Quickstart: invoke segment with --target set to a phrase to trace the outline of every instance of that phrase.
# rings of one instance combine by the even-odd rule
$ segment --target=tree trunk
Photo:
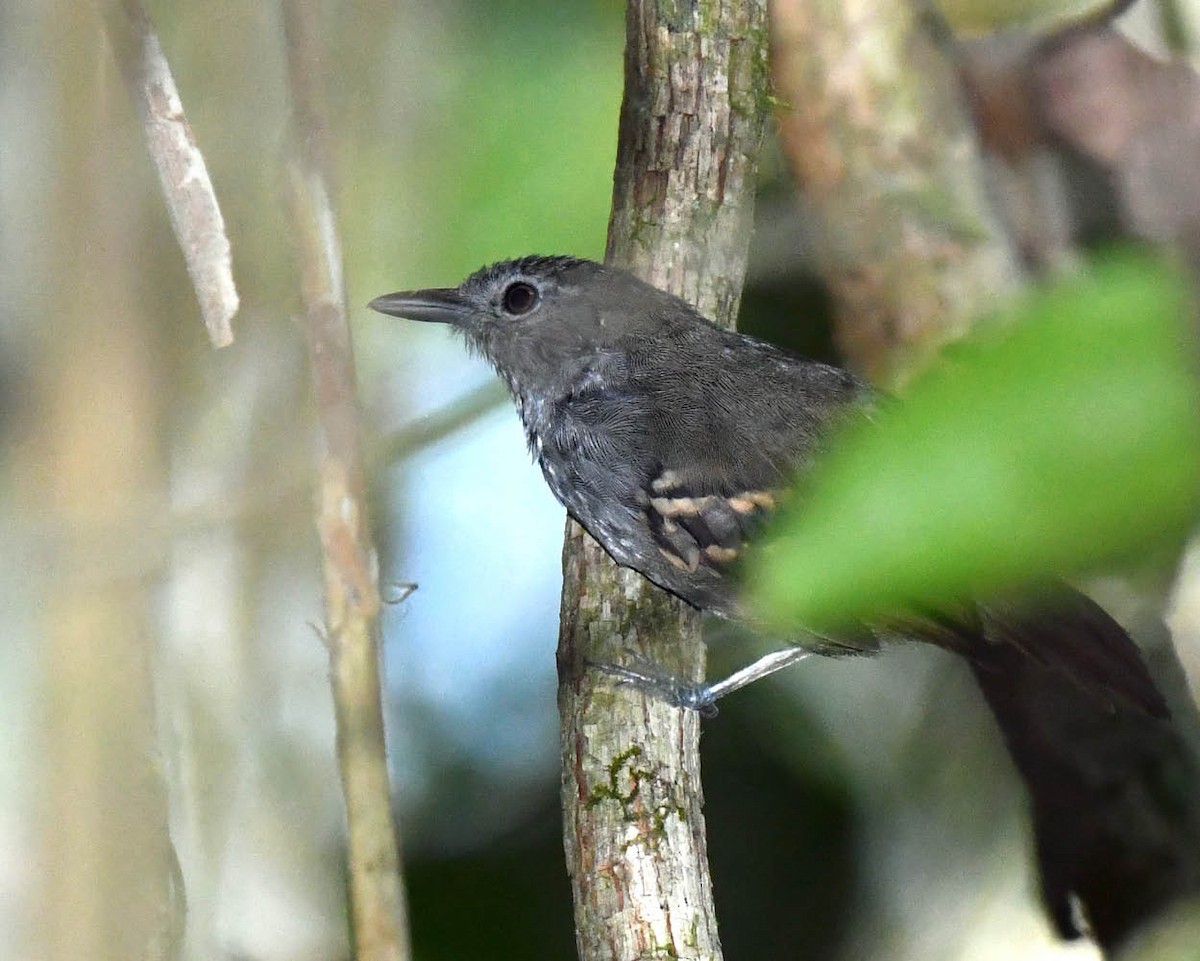
[[[572,881],[580,958],[611,961],[652,956],[715,959],[721,958],[707,863],[698,752],[700,717],[586,667],[589,663],[616,664],[633,652],[684,678],[702,679],[705,661],[698,614],[633,571],[619,568],[576,523],[567,521],[559,665],[565,849]],[[631,0],[628,7],[625,79],[607,260],[690,301],[707,315],[730,326],[735,318],[748,251],[756,173],[767,95],[765,3],[761,0],[692,5],[660,0]]]

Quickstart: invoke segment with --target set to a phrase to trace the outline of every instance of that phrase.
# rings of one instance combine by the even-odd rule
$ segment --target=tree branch
[[[231,322],[240,305],[232,274],[230,244],[205,162],[186,118],[174,79],[152,23],[140,0],[103,0],[101,7],[111,45],[130,96],[141,119],[149,152],[156,168],[176,239],[183,253],[213,347],[225,347],[233,341]]]
[[[353,941],[358,961],[399,961],[409,957],[407,922],[396,835],[392,819],[381,703],[378,639],[379,600],[376,556],[369,532],[352,347],[346,313],[341,252],[331,194],[331,152],[321,78],[322,53],[317,5],[311,0],[284,0],[282,5],[293,110],[294,153],[288,165],[288,199],[300,269],[305,328],[316,389],[317,404],[326,449],[320,469],[318,527],[323,553],[327,637],[337,724],[338,756],[347,811],[348,863]]]

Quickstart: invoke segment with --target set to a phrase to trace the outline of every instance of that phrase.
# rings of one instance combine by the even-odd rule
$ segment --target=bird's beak
[[[466,300],[454,288],[441,288],[391,293],[376,298],[369,303],[370,308],[384,314],[419,321],[445,323],[461,326],[470,315],[470,308]]]

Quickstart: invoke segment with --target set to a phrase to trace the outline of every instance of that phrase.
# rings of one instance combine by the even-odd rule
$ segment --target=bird
[[[402,291],[377,297],[368,306],[386,315],[448,325],[504,379],[520,416],[529,448],[553,494],[612,558],[705,613],[754,623],[741,598],[738,563],[801,474],[819,458],[839,425],[870,415],[886,398],[852,373],[711,322],[685,301],[617,268],[568,255],[531,255],[496,263],[474,272],[457,287]],[[905,613],[893,620],[831,635],[810,632],[725,681],[692,687],[661,681],[654,673],[613,666],[613,674],[673,693],[676,703],[708,711],[717,698],[811,653],[830,655],[872,654],[883,640],[902,638],[932,643],[986,666],[991,650],[1007,644],[1047,669],[1065,675],[1112,710],[1127,709],[1165,718],[1168,710],[1132,639],[1100,606],[1064,583],[1042,584],[1018,600],[963,601],[952,609]]]

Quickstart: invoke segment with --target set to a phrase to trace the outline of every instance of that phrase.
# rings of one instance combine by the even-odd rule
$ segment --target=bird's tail
[[[967,657],[1029,792],[1043,900],[1061,936],[1075,939],[1087,930],[1107,952],[1171,904],[1196,890],[1195,854],[1200,827],[1193,798],[1200,773],[1190,749],[1171,722],[1165,699],[1150,676],[1138,648],[1120,625],[1091,599],[1057,583],[1027,601],[981,605],[968,617],[938,618],[939,643],[955,647]]]
[[[1098,704],[1111,710],[1120,708],[1159,718],[1170,716],[1166,702],[1150,676],[1140,652],[1125,630],[1095,602],[1064,584],[1041,585],[1036,595],[1023,594],[1019,601],[995,600],[986,604],[965,604],[952,611],[913,613],[887,626],[888,635],[921,639],[956,652],[970,660],[979,675],[1006,670],[1012,659],[996,656],[998,651],[1019,652],[1035,667],[1070,680]]]
[[[1031,600],[1025,598],[1018,604],[1000,603],[980,606],[978,625],[985,645],[1011,646],[1048,669],[1066,676],[1087,692],[1111,707],[1129,708],[1153,717],[1169,717],[1166,701],[1149,674],[1138,647],[1120,625],[1094,601],[1065,585],[1057,584],[1042,591]],[[977,664],[977,670],[988,671],[987,646],[981,650],[977,642],[968,654]]]
[[[1196,868],[1200,842],[1200,809],[1192,799],[1200,796],[1200,769],[1188,743],[1171,723],[1152,715],[1162,708],[1156,691],[1125,691],[1121,700],[1138,700],[1139,710],[1113,711],[1080,685],[1066,682],[1059,672],[1046,670],[1010,646],[994,645],[972,667],[1031,798],[1031,813],[1043,900],[1061,936],[1074,939],[1087,931],[1107,953],[1174,903],[1194,893],[1200,883]]]

